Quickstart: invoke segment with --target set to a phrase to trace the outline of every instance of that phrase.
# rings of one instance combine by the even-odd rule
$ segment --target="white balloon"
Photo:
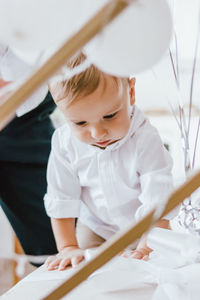
[[[86,45],[84,51],[91,59],[94,64],[103,71],[107,73],[119,76],[128,76],[131,74],[136,74],[149,68],[157,62],[163,55],[169,45],[172,33],[172,19],[169,6],[165,0],[136,0],[110,24],[105,28],[104,32],[99,35]]]
[[[84,21],[81,16],[83,4],[82,0],[0,0],[0,40],[4,42],[10,46],[23,51],[38,51],[46,49],[60,43],[68,38],[80,28]]]

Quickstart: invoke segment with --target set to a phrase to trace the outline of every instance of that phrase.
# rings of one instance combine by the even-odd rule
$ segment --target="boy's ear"
[[[135,103],[135,84],[136,80],[135,78],[131,78],[130,80],[129,78],[129,88],[130,100],[130,104],[133,106]]]

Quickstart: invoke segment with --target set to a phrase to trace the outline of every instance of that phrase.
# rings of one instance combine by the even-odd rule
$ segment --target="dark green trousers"
[[[33,255],[48,255],[55,254],[57,251],[49,219],[45,212],[43,198],[46,191],[46,169],[51,146],[51,137],[54,130],[49,115],[54,110],[55,106],[49,93],[44,101],[34,110],[19,118],[15,118],[0,134],[0,203],[16,234],[26,254]]]

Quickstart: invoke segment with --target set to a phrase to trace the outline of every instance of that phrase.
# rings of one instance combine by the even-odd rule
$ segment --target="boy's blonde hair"
[[[76,99],[92,94],[97,88],[101,80],[103,79],[104,87],[106,84],[105,76],[108,75],[98,69],[95,65],[91,64],[86,70],[74,76],[68,80],[61,81],[48,85],[55,102],[58,102],[68,97],[68,104],[72,103]],[[86,57],[82,52],[77,55],[71,58],[66,64],[67,68],[72,69],[84,62],[86,59]],[[118,86],[119,80],[122,80],[128,82],[128,78],[121,78],[114,76],[110,75]]]

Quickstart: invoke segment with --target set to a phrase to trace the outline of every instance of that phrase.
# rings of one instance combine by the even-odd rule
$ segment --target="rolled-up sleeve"
[[[74,171],[68,154],[67,147],[63,147],[63,136],[58,128],[54,134],[52,140],[52,148],[49,159],[47,170],[47,192],[44,198],[45,208],[49,217],[56,218],[68,218],[79,217],[81,201],[80,198],[81,193],[81,189],[78,177]]]
[[[156,207],[158,214],[162,212],[164,208],[169,196],[173,189],[173,181],[171,172],[173,164],[172,158],[168,152],[165,148],[156,130],[152,130],[146,131],[146,133],[140,141],[138,151],[138,168],[140,180],[141,192],[139,198],[141,205],[136,212],[136,219],[138,220],[147,214],[151,210]],[[170,219],[175,216],[176,212],[173,212],[165,216],[166,219]]]

